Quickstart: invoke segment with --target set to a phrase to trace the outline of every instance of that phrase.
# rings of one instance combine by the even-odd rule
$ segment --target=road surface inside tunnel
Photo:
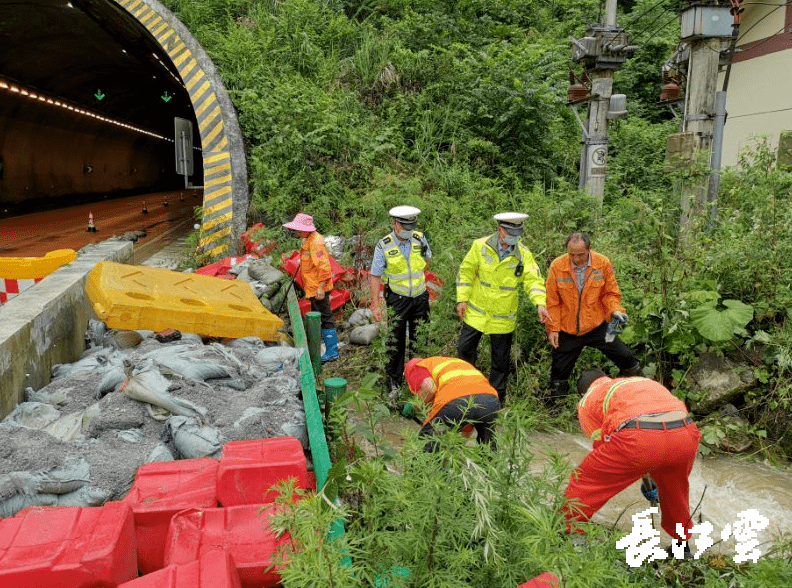
[[[0,220],[0,257],[41,257],[56,249],[72,249],[76,251],[89,244],[103,241],[115,235],[120,236],[132,231],[145,231],[146,235],[135,242],[135,260],[141,261],[177,237],[191,231],[195,222],[194,207],[202,205],[203,190],[199,188],[150,193],[100,201],[22,215]],[[92,215],[95,232],[89,231],[89,215]]]

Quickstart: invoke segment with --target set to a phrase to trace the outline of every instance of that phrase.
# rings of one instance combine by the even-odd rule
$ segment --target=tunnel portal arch
[[[205,256],[215,257],[227,252],[234,253],[245,226],[249,199],[243,142],[234,107],[211,60],[203,48],[176,16],[156,0],[108,0],[120,6],[143,26],[155,38],[177,69],[191,100],[201,139],[204,182],[203,213],[201,223],[199,247]]]

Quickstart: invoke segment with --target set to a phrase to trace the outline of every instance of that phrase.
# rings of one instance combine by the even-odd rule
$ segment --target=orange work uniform
[[[315,231],[304,239],[300,250],[302,287],[307,298],[312,298],[316,296],[318,285],[322,284],[325,291],[329,293],[333,286],[331,269],[328,252],[324,242],[324,237]]]
[[[489,443],[494,449],[493,430],[495,417],[500,408],[500,403],[497,392],[489,383],[486,377],[471,364],[458,358],[436,356],[422,359],[413,365],[409,363],[405,371],[406,380],[412,391],[417,392],[422,381],[430,376],[436,387],[430,410],[418,435],[429,436],[434,434],[433,423],[445,422],[454,425],[469,423],[477,430],[477,443]],[[434,450],[434,445],[430,443],[426,448],[429,452]]]
[[[546,283],[546,307],[552,318],[552,323],[547,324],[547,329],[558,330],[574,335],[583,335],[610,319],[612,312],[625,310],[621,305],[621,294],[610,259],[592,250],[590,254],[591,265],[586,270],[585,285],[580,294],[569,254],[565,254],[555,259],[550,266]]]
[[[583,432],[593,440],[593,448],[573,473],[564,494],[571,502],[564,509],[568,518],[586,521],[612,497],[646,474],[650,474],[658,486],[661,512],[661,526],[671,536],[684,541],[689,537],[692,526],[689,505],[689,477],[697,452],[700,434],[690,418],[663,423],[642,421],[641,418],[676,411],[688,412],[685,405],[662,385],[650,379],[639,377],[615,379],[603,377],[594,381],[578,404],[578,416]],[[680,535],[676,530],[677,522],[683,526],[685,533]]]

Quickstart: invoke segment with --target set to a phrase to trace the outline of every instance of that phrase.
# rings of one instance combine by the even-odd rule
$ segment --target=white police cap
[[[524,221],[528,218],[528,214],[513,212],[504,212],[495,214],[493,218],[497,221],[499,226],[504,228],[509,235],[521,235],[524,231]]]
[[[417,221],[416,217],[422,211],[415,207],[407,205],[400,205],[402,206],[397,206],[390,209],[389,214],[392,218],[404,226],[405,229],[410,229],[414,228]]]

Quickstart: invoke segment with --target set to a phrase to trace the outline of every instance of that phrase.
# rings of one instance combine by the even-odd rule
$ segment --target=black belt
[[[693,423],[693,419],[688,416],[683,419],[668,421],[647,421],[635,419],[631,419],[622,423],[616,428],[614,432],[629,428],[641,429],[664,430],[675,429],[683,427],[689,424]]]

